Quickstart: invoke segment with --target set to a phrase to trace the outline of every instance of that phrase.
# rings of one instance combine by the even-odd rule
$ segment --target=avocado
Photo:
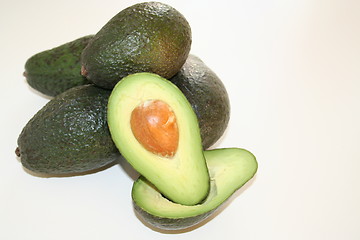
[[[96,170],[114,162],[120,155],[116,147],[111,138],[107,123],[106,105],[111,92],[91,85],[85,85],[72,88],[58,95],[47,103],[43,108],[38,111],[23,129],[18,138],[18,147],[16,152],[25,168],[37,173],[52,175],[75,174]]]
[[[147,223],[159,229],[174,230],[185,229],[200,223],[211,215],[237,190],[241,187],[254,176],[257,170],[257,162],[253,154],[246,150],[238,148],[226,148],[222,149],[208,150],[204,152],[210,174],[211,182],[211,186],[209,194],[205,201],[200,204],[192,206],[186,206],[172,202],[165,198],[161,194],[148,180],[141,176],[134,182],[132,190],[132,197],[136,213]]]
[[[201,143],[201,138],[197,118],[190,104],[182,93],[174,84],[158,75],[144,72],[129,75],[117,83],[110,96],[108,106],[108,124],[112,138],[124,158],[142,175],[155,185],[163,195],[175,202],[185,205],[193,205],[202,201],[208,194],[210,181]]]
[[[228,124],[230,116],[230,104],[228,95],[225,86],[219,77],[197,56],[190,54],[185,63],[177,74],[169,80],[173,83],[182,91],[192,106],[198,118],[202,140],[202,144],[206,150],[215,143],[224,133]]]
[[[130,74],[140,72],[150,72],[158,74],[165,78],[171,78],[178,72],[187,59],[191,46],[191,28],[184,16],[171,6],[157,2],[143,2],[131,6],[121,11],[105,24],[88,44],[84,50],[81,57],[82,69],[82,74],[88,78],[92,83],[103,88],[112,89],[119,80]]]
[[[31,87],[44,94],[53,97],[73,87],[81,85],[89,84],[89,81],[81,75],[80,70],[81,70],[80,57],[83,50],[94,35],[88,35],[49,50],[38,53],[29,58],[26,62],[24,75],[28,83]]]

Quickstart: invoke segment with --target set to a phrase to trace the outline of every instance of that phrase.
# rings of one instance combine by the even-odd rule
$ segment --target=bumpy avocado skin
[[[82,53],[82,60],[83,74],[93,83],[101,87],[110,89],[114,87],[116,83],[124,77],[130,74],[140,72],[150,72],[155,73],[165,78],[170,78],[176,74],[187,59],[191,45],[191,30],[189,24],[182,14],[175,9],[165,4],[157,2],[144,2],[129,7],[123,10],[113,17],[94,37]]]
[[[187,60],[180,70],[170,81],[174,83],[184,94],[192,106],[198,118],[202,140],[202,144],[205,150],[206,149],[213,145],[224,133],[228,125],[230,117],[230,104],[228,95],[225,86],[218,76],[198,57],[190,54]]]
[[[80,57],[82,52],[93,36],[92,34],[88,36],[85,36],[52,49],[41,52],[36,54],[27,60],[25,64],[25,70],[24,75],[28,83],[31,87],[48,96],[55,96],[65,91],[66,90],[76,86],[88,84],[89,82],[85,77],[80,74],[81,70]]]
[[[104,90],[91,85],[83,85],[71,89],[60,94],[50,101],[39,111],[32,118],[23,129],[18,139],[18,145],[17,154],[20,155],[21,161],[24,167],[34,172],[38,173],[54,175],[63,174],[75,174],[94,170],[114,162],[120,155],[111,138],[107,123],[107,112],[106,107],[110,91]]]

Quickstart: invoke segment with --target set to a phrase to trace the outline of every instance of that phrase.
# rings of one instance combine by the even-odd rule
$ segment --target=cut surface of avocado
[[[203,203],[192,206],[186,206],[172,202],[162,196],[160,192],[147,180],[141,176],[134,184],[132,190],[132,196],[136,212],[149,224],[161,229],[173,230],[188,228],[201,222],[209,216],[237,190],[241,187],[253,177],[257,170],[257,162],[253,154],[246,150],[238,148],[225,148],[223,149],[208,150],[204,152],[209,170],[211,181],[211,188],[207,197]]]
[[[185,205],[194,205],[205,199],[210,187],[210,179],[203,152],[199,128],[197,118],[190,104],[182,93],[174,84],[158,75],[150,73],[136,73],[123,78],[115,87],[110,96],[108,104],[108,124],[113,141],[127,161],[142,175],[155,185],[159,191],[171,201]]]

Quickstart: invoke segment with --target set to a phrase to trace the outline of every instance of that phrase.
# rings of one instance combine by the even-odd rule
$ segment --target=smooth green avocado
[[[80,57],[83,50],[92,38],[93,34],[88,36],[85,36],[51,49],[35,54],[26,61],[24,75],[28,83],[31,87],[44,94],[50,96],[55,96],[73,87],[88,84],[90,83],[85,77],[81,75],[81,70]]]
[[[205,199],[209,190],[210,179],[203,152],[200,133],[197,118],[190,104],[180,90],[169,81],[153,73],[136,73],[123,78],[115,87],[110,96],[108,106],[108,124],[112,138],[124,158],[142,175],[155,185],[163,195],[175,202],[187,205],[194,205]]]
[[[94,84],[107,89],[112,89],[118,81],[129,74],[141,72],[150,72],[155,73],[165,78],[171,78],[178,72],[187,59],[191,46],[191,29],[189,24],[183,15],[171,6],[158,2],[143,2],[131,6],[123,10],[116,15],[103,26],[86,47],[83,52],[81,57],[82,67],[82,74]]]
[[[63,93],[58,95],[47,103],[43,108],[36,113],[23,129],[18,138],[18,147],[16,152],[25,168],[37,173],[52,175],[75,174],[91,171],[101,168],[116,161],[120,155],[116,147],[111,138],[107,123],[107,113],[106,108],[109,96],[111,92],[91,85],[84,85],[69,89]]]
[[[192,106],[198,118],[202,140],[202,143],[205,149],[206,149],[213,145],[224,133],[228,125],[230,117],[230,104],[228,95],[225,86],[219,77],[197,56],[190,54],[185,63],[180,70],[170,81],[176,85],[184,94]]]
[[[257,170],[257,162],[253,154],[244,149],[236,148],[225,148],[223,149],[208,150],[204,152],[207,164],[209,169],[211,181],[211,186],[209,194],[205,201],[200,204],[192,206],[186,206],[172,202],[166,198],[147,180],[142,176],[133,184],[132,195],[135,210],[141,218],[142,218],[149,224],[159,229],[174,230],[185,229],[200,223],[217,210],[234,192],[240,188],[254,176]]]

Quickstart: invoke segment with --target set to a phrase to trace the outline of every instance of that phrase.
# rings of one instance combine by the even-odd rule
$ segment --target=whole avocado
[[[83,85],[68,90],[52,99],[40,110],[36,113],[30,121],[26,124],[18,138],[18,147],[16,152],[25,168],[37,173],[54,175],[71,174],[76,174],[85,172],[95,170],[114,162],[120,155],[111,138],[107,123],[107,112],[106,107],[110,91],[99,88],[92,85]]]
[[[191,46],[191,28],[184,16],[171,6],[157,2],[145,2],[133,5],[121,11],[102,27],[89,43],[84,50],[81,57],[82,69],[82,74],[94,84],[103,88],[112,89],[118,81],[129,74],[141,72],[150,72],[155,73],[165,78],[171,78],[178,72],[187,59]]]
[[[50,96],[55,96],[73,87],[81,85],[89,84],[89,82],[85,77],[81,75],[80,70],[81,69],[80,58],[82,51],[94,35],[88,35],[46,51],[41,52],[34,55],[27,60],[25,64],[25,70],[24,75],[28,83],[31,87],[44,94]]]
[[[190,54],[186,62],[181,69],[170,81],[174,83],[184,94],[192,106],[198,118],[202,140],[202,144],[205,150],[206,149],[213,145],[224,133],[227,127],[230,117],[230,104],[228,95],[225,86],[218,76],[198,57]]]

